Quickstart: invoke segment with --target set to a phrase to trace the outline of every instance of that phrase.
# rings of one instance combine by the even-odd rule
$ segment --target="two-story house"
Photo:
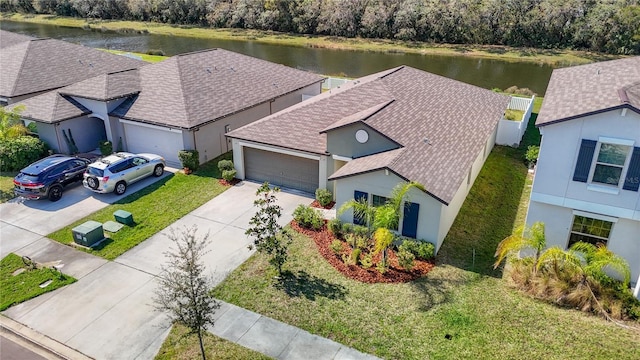
[[[527,218],[528,225],[540,220],[545,223],[547,246],[566,248],[579,241],[603,244],[629,262],[633,283],[640,273],[640,56],[554,70],[536,124],[542,135],[542,141]]]
[[[406,66],[401,66],[355,80],[227,134],[233,141],[234,162],[238,177],[282,186],[312,193],[318,188],[326,188],[333,192],[338,208],[350,199],[364,199],[374,205],[382,205],[396,185],[410,180],[424,185],[426,192],[411,188],[397,231],[403,235],[426,240],[440,247],[495,142],[498,123],[510,101],[510,97]],[[350,211],[340,215],[343,221],[357,220]]]

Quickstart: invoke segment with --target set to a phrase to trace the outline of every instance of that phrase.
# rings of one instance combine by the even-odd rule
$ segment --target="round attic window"
[[[368,140],[369,136],[367,132],[367,131],[360,129],[362,130],[358,130],[355,135],[356,140],[360,143],[366,143]]]

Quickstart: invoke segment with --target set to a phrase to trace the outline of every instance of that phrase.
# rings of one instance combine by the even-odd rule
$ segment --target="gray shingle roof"
[[[163,62],[140,68],[140,85],[141,91],[138,96],[130,99],[113,111],[112,115],[127,119],[175,126],[183,128],[191,128],[243,110],[321,81],[322,77],[307,72],[240,54],[220,49],[213,49],[204,51],[175,56]]]
[[[14,45],[19,43],[36,39],[35,37],[20,34],[11,32],[4,30],[0,30],[0,49]]]
[[[84,46],[53,39],[34,39],[29,41],[22,41],[2,49],[0,53],[0,69],[2,69],[2,80],[0,84],[0,96],[7,97],[15,97],[55,89],[106,73],[137,68],[145,64],[139,60],[109,53]]]
[[[630,106],[640,113],[640,56],[622,59],[602,62],[554,70],[551,77],[540,112],[536,122],[536,126],[542,126],[624,106]]]
[[[61,95],[56,91],[52,91],[41,95],[26,99],[18,103],[7,106],[8,111],[18,107],[23,108],[19,115],[23,118],[49,123],[54,123],[84,115],[91,114],[91,111],[72,99]]]
[[[381,108],[363,120],[366,124],[400,144],[403,148],[352,160],[330,178],[350,176],[379,169],[386,168],[406,179],[423,184],[431,195],[446,204],[450,202],[467,174],[473,162],[496,127],[510,101],[509,97],[477,87],[409,67],[403,66],[359,79],[340,89],[331,91],[229,133],[231,137],[284,147],[317,154],[326,154],[326,134],[321,134],[322,130],[332,127],[335,123],[361,112],[371,113],[370,109]],[[391,100],[395,100],[384,107],[379,106]]]
[[[107,101],[128,96],[140,92],[141,89],[138,69],[132,69],[100,75],[71,85],[61,89],[58,91],[62,94],[102,101]]]

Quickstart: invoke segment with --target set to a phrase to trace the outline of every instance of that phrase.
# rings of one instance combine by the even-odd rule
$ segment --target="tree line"
[[[238,28],[268,30],[291,33],[386,39],[455,44],[503,45],[519,47],[580,49],[615,54],[640,54],[640,0],[0,0],[0,10],[6,12],[40,13],[89,18],[133,20],[221,28]]]

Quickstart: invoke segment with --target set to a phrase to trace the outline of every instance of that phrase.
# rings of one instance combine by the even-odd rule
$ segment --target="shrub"
[[[183,168],[187,168],[193,171],[197,170],[199,166],[199,152],[196,150],[180,150],[178,153],[179,160],[181,161]]]
[[[234,169],[234,165],[232,161],[230,160],[220,160],[217,165],[221,173],[225,171],[229,171]]]
[[[37,124],[36,122],[32,122],[27,125],[27,129],[32,133],[38,134]]]
[[[230,182],[234,179],[237,173],[238,172],[234,169],[232,170],[226,170],[222,171],[222,177],[225,181]]]
[[[405,238],[401,245],[399,247],[399,252],[407,251],[414,255],[416,259],[427,260],[433,258],[435,250],[434,244],[423,240],[413,240]]]
[[[414,254],[409,251],[405,249],[404,249],[397,251],[397,256],[399,265],[403,268],[409,271],[411,271],[414,265],[415,258]]]
[[[15,171],[20,170],[25,167],[46,155],[48,149],[45,143],[40,140],[40,139],[29,136],[22,136],[20,137],[7,139],[0,141],[0,167],[2,171]]]
[[[315,197],[316,199],[322,207],[324,207],[328,206],[331,202],[333,197],[332,198],[332,193],[328,190],[322,188],[318,188],[315,192]]]
[[[373,263],[373,261],[371,253],[368,253],[364,255],[360,261],[361,264],[363,268],[367,269],[372,267]]]
[[[301,226],[308,229],[317,230],[321,229],[323,224],[323,220],[322,216],[319,211],[314,209],[309,206],[304,205],[300,205],[294,210],[293,214],[294,220]]]
[[[342,228],[343,224],[342,223],[339,219],[335,218],[328,222],[328,227],[329,231],[333,234],[334,237],[342,239],[341,238],[343,237]]]
[[[349,223],[343,223],[342,226],[342,232],[343,236],[347,234],[349,234],[353,232],[353,224]]]
[[[525,158],[529,166],[536,165],[539,154],[540,147],[535,145],[530,145],[530,147],[529,145],[525,154]]]
[[[343,248],[343,243],[339,240],[333,240],[331,244],[330,245],[330,249],[336,254],[338,254],[342,252]]]
[[[358,265],[359,260],[361,252],[361,250],[356,248],[351,252],[349,264],[356,265]]]
[[[357,236],[356,237],[356,248],[363,249],[368,249],[370,248],[372,244],[371,239],[367,237]]]
[[[358,225],[354,225],[353,228],[353,234],[360,237],[368,237],[369,235],[369,230],[366,226]]]
[[[147,52],[148,55],[159,56],[165,56],[165,52],[163,50],[159,49],[149,49]]]
[[[111,142],[109,141],[100,141],[98,145],[102,156],[106,156],[112,154],[113,152],[113,146]]]
[[[356,236],[353,234],[346,234],[344,239],[348,245],[352,247],[352,248],[356,248]]]

